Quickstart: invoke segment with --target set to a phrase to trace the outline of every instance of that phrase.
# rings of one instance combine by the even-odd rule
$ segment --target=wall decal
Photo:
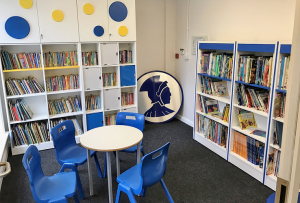
[[[13,16],[9,18],[8,18],[6,22],[5,23],[5,29],[8,35],[16,39],[22,39],[28,36],[29,32],[30,32],[30,28],[29,24],[24,18],[17,16]]]
[[[125,26],[120,26],[118,30],[119,35],[122,36],[126,36],[128,33],[128,28]]]
[[[100,37],[104,34],[104,30],[103,27],[98,25],[99,26],[95,26],[94,30],[94,34],[98,37]]]
[[[55,21],[59,22],[63,20],[64,19],[64,15],[62,11],[60,10],[54,10],[52,13],[52,17]]]
[[[85,14],[90,15],[94,13],[94,6],[91,4],[90,3],[86,3],[83,7],[83,10]]]
[[[128,12],[126,5],[121,2],[117,1],[116,1],[110,5],[109,10],[109,14],[111,18],[115,21],[120,22],[124,20],[127,16]]]
[[[19,0],[19,4],[24,8],[26,9],[30,9],[32,7],[33,3],[33,1],[31,0]]]

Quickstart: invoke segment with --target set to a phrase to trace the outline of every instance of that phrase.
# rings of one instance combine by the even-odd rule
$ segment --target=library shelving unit
[[[25,44],[0,44],[1,50],[14,54],[19,53],[38,53],[42,54],[52,52],[68,52],[73,51],[77,53],[77,58],[78,64],[71,66],[47,67],[42,56],[41,61],[42,67],[36,68],[24,69],[4,70],[0,57],[1,74],[5,104],[10,133],[13,124],[43,121],[47,122],[48,130],[50,130],[50,120],[55,119],[62,118],[71,116],[76,118],[83,132],[98,127],[105,125],[105,115],[116,114],[121,111],[133,112],[137,112],[136,61],[136,42],[99,42],[65,43],[47,43]],[[8,78],[13,78],[20,79],[34,76],[45,90],[45,92],[39,93],[9,96],[8,95],[5,82]],[[80,98],[81,107],[81,111],[54,115],[50,115],[48,109],[48,102],[52,100],[73,97]],[[79,89],[72,89],[56,91],[47,91],[47,85],[46,78],[50,77],[68,75],[75,75],[79,75]],[[23,98],[34,114],[33,118],[25,121],[12,121],[8,104],[10,100],[15,101],[19,98]],[[100,97],[101,104],[99,109],[90,110],[86,110],[85,105],[85,97],[91,95]],[[98,52],[97,64],[90,66],[85,66],[82,62],[82,52]],[[121,105],[121,92],[131,92],[134,96],[134,100],[133,104],[125,106]],[[120,55],[123,50],[132,51],[132,59],[131,63],[120,63]],[[103,81],[104,81],[103,75],[112,73],[116,74],[114,86],[104,86]],[[29,145],[14,146],[12,137],[11,136],[12,144],[12,155],[24,154]],[[51,141],[35,144],[39,150],[43,150],[53,148],[53,142]],[[81,135],[78,135],[75,140],[78,142]]]
[[[276,152],[276,150],[281,150],[278,144],[273,144],[273,139],[276,122],[279,122],[284,123],[284,117],[276,117],[275,107],[275,103],[276,95],[279,94],[285,94],[285,96],[287,92],[286,89],[283,89],[279,87],[279,78],[281,70],[281,68],[282,58],[290,56],[291,52],[291,42],[279,42],[277,57],[277,66],[275,76],[273,92],[273,97],[272,104],[273,102],[272,111],[270,125],[269,145],[267,148],[266,157],[266,161],[265,163],[267,166],[268,162],[268,155]],[[276,190],[277,178],[274,174],[267,175],[267,171],[266,167],[264,172],[265,178],[265,182],[263,183],[269,187],[274,190]]]
[[[201,41],[202,42],[198,42],[197,60],[196,77],[196,88],[195,86],[196,92],[195,110],[194,129],[194,139],[223,158],[227,160],[228,148],[220,145],[205,137],[205,133],[199,132],[198,123],[199,123],[198,116],[201,115],[220,124],[229,128],[230,124],[230,119],[231,115],[229,113],[229,122],[225,122],[218,118],[212,116],[200,111],[201,102],[199,101],[199,97],[205,97],[214,100],[218,101],[218,104],[220,111],[229,103],[231,109],[231,91],[233,83],[231,78],[220,77],[205,73],[201,69],[201,65],[204,59],[202,59],[202,53],[206,53],[213,52],[217,54],[225,53],[231,55],[232,55],[232,60],[234,61],[235,42],[217,42],[209,41],[205,42]],[[201,76],[202,77],[221,80],[226,82],[229,95],[223,97],[207,94],[202,92]],[[228,146],[228,136],[225,144]],[[229,135],[229,132],[226,133]]]

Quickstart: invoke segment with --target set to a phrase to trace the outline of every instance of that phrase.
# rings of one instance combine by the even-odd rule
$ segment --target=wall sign
[[[138,78],[138,101],[139,103],[138,108],[138,112],[145,115],[145,120],[152,123],[161,123],[166,122],[172,119],[177,115],[180,110],[182,106],[183,100],[183,92],[181,87],[179,83],[173,76],[168,73],[161,71],[152,71],[147,73],[146,73]]]

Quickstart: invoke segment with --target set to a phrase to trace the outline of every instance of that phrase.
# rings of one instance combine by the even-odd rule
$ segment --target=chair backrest
[[[76,143],[75,136],[75,128],[73,123],[71,120],[67,120],[57,125],[50,130],[50,133],[52,137],[53,142],[55,149],[56,157],[58,162],[62,165],[64,164],[62,163],[64,162],[60,161],[64,159],[64,155],[67,154],[68,150],[69,150],[74,147],[78,147]],[[59,132],[60,128],[61,128],[64,127],[65,129]]]
[[[143,114],[128,112],[120,112],[117,114],[116,121],[116,125],[125,125],[137,128],[138,129],[143,132],[144,128],[145,120],[145,116]]]
[[[165,144],[165,145],[158,149],[144,156],[141,161],[140,175],[141,175],[143,180],[142,187],[145,188],[149,187],[155,184],[160,181],[160,179],[164,176],[166,169],[166,164],[168,153],[168,151],[170,144],[169,142]]]
[[[36,146],[32,145],[26,150],[26,151],[23,157],[22,163],[28,175],[30,183],[31,189],[33,196],[34,200],[37,202],[40,200],[37,194],[36,190],[37,188],[36,187],[40,179],[41,180],[45,176],[42,170],[41,163],[41,158],[38,150]]]

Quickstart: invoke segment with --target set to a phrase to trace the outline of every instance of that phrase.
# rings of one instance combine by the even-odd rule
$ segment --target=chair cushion
[[[38,197],[42,200],[50,200],[59,199],[63,197],[71,197],[75,194],[76,190],[76,173],[74,172],[61,172],[63,173],[58,173],[52,176],[48,177],[46,176],[41,179],[36,183],[35,182],[36,193]]]
[[[141,177],[139,173],[140,167],[141,164],[138,164],[124,172],[116,178],[118,183],[131,188],[136,195],[140,193],[141,192],[137,190],[140,188],[141,184]]]
[[[86,149],[82,147],[76,146],[72,146],[74,147],[70,147],[63,152],[65,153],[60,153],[60,157],[58,158],[64,163],[74,163],[78,165],[80,165],[84,164],[87,160],[87,149]],[[93,155],[97,152],[90,150],[90,154]]]

